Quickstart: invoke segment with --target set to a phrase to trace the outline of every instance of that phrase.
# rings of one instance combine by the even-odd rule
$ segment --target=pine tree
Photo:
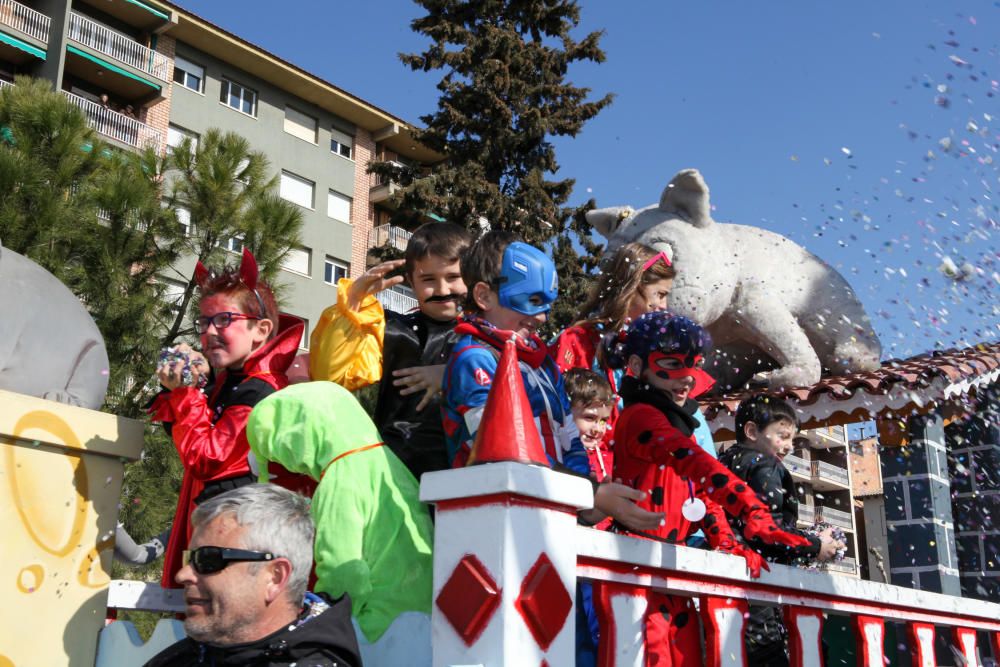
[[[579,8],[576,0],[416,0],[428,13],[412,22],[411,29],[431,39],[431,45],[420,54],[401,54],[402,61],[415,71],[443,70],[444,74],[437,87],[441,93],[436,111],[420,119],[427,127],[415,133],[416,140],[447,157],[424,172],[386,162],[373,163],[370,170],[405,186],[397,195],[398,207],[392,223],[405,224],[430,212],[478,231],[484,219],[492,229],[517,231],[528,243],[541,244],[566,232],[572,212],[565,207],[573,186],[573,179],[554,179],[558,167],[552,137],[577,135],[585,123],[611,102],[612,95],[589,101],[590,89],[572,85],[566,79],[570,64],[581,61],[603,62],[605,53],[599,48],[601,32],[593,32],[578,40],[571,34],[579,23]],[[558,267],[564,287],[575,293],[574,282],[583,278],[580,260],[568,238],[556,243]]]
[[[99,167],[103,146],[89,126],[83,112],[58,93],[47,82],[18,76],[14,85],[0,88],[0,240],[6,248],[29,257],[61,279],[65,279],[66,271],[78,242],[86,242],[91,221],[96,222],[96,212],[81,194],[81,187]]]

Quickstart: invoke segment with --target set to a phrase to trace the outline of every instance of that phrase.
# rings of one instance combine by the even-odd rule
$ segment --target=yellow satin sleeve
[[[366,296],[356,311],[348,307],[347,291],[352,283],[351,279],[342,278],[337,283],[337,302],[326,308],[310,336],[309,370],[311,379],[332,381],[352,391],[379,381],[382,373],[382,350],[384,337],[385,317],[382,305],[373,295]]]

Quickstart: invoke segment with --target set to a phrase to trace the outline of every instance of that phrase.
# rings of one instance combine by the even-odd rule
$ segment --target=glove
[[[742,557],[746,561],[746,565],[752,579],[758,579],[762,569],[770,571],[768,564],[760,554],[747,546],[736,542],[730,538],[726,538],[721,541],[715,549],[720,552]]]
[[[743,557],[746,562],[747,568],[752,579],[759,579],[762,570],[770,571],[769,565],[760,554],[743,544],[738,544],[728,553]]]
[[[771,515],[764,506],[757,505],[748,508],[744,522],[745,526],[743,532],[745,537],[749,540],[758,540],[766,544],[785,546],[791,548],[809,547],[811,543],[805,536],[794,534],[780,529],[775,523]]]

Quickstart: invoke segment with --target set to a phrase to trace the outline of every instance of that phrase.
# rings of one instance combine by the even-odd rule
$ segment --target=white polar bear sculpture
[[[787,238],[761,228],[715,222],[710,215],[709,190],[701,174],[693,168],[679,172],[664,189],[659,203],[636,211],[626,206],[588,211],[586,221],[608,239],[607,256],[626,243],[641,242],[668,254],[677,272],[668,308],[709,328],[716,350],[708,365],[722,392],[741,389],[756,373],[774,388],[816,384],[824,370],[833,374],[878,369],[882,348],[864,308],[845,279],[827,264]]]
[[[53,275],[31,260],[0,245],[0,389],[6,390],[92,409],[101,408],[109,381],[108,372],[109,362],[103,338],[95,323],[77,297]]]

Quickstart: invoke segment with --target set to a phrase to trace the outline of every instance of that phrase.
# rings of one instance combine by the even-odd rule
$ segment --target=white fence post
[[[434,602],[432,611],[433,663],[436,667],[459,665],[483,665],[517,667],[545,664],[554,667],[574,664],[575,630],[576,553],[575,549],[576,511],[592,504],[592,488],[587,480],[520,463],[491,463],[457,470],[428,473],[422,477],[421,500],[435,503]]]

